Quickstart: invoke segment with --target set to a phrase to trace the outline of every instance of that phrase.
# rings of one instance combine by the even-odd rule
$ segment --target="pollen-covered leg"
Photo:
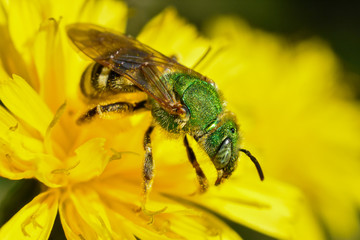
[[[144,180],[143,185],[143,204],[144,206],[147,200],[148,196],[148,195],[151,189],[153,181],[153,172],[154,168],[152,152],[151,139],[151,134],[154,128],[155,127],[151,125],[147,130],[145,133],[144,137],[144,141],[145,159],[143,169],[143,176]]]
[[[98,105],[90,110],[80,117],[77,121],[78,124],[89,122],[94,118],[97,116],[101,116],[100,117],[104,114],[109,113],[132,113],[134,112],[145,108],[146,101],[140,101],[142,102],[135,103],[121,102],[117,102],[105,105]]]
[[[165,207],[159,210],[154,211],[146,209],[145,205],[146,205],[147,200],[152,187],[154,172],[154,166],[152,153],[151,138],[151,134],[155,126],[151,125],[146,131],[144,136],[144,140],[143,144],[145,152],[145,159],[143,169],[143,189],[141,206],[142,207],[138,209],[144,214],[149,217],[149,223],[147,224],[152,224],[154,220],[154,216],[163,212],[167,209]]]
[[[187,152],[188,158],[190,162],[194,168],[196,172],[197,176],[200,186],[199,192],[202,193],[206,192],[206,191],[208,188],[208,182],[206,177],[204,173],[200,167],[199,163],[197,162],[195,154],[193,150],[190,146],[186,136],[184,138],[184,144],[186,148]]]

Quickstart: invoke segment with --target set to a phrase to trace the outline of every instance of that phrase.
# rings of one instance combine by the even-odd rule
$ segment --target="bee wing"
[[[122,76],[127,78],[145,92],[155,99],[164,109],[170,113],[180,115],[186,113],[180,101],[176,100],[173,90],[166,78],[166,73],[175,72],[185,72],[193,76],[206,80],[202,75],[178,63],[174,60],[141,43],[135,39],[121,34],[115,33],[110,30],[91,24],[78,23],[69,26],[67,30],[68,36],[79,49],[88,56],[100,64],[109,68]]]

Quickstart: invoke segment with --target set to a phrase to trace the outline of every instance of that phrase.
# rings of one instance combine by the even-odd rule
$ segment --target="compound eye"
[[[231,140],[228,138],[226,138],[222,143],[219,150],[218,151],[213,160],[214,166],[215,164],[216,169],[222,169],[228,164],[231,157],[232,147]]]

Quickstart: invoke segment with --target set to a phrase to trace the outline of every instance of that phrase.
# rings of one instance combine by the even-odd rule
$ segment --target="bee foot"
[[[199,194],[203,194],[207,192],[209,186],[207,185],[209,184],[203,184],[205,185],[200,185],[198,189],[192,193],[188,195],[190,196],[194,196]]]

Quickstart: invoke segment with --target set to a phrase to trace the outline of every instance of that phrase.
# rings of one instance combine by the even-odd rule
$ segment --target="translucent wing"
[[[186,113],[180,102],[175,97],[173,90],[166,78],[166,73],[175,72],[182,72],[210,82],[211,81],[200,74],[178,63],[174,60],[141,43],[135,39],[121,34],[115,33],[110,30],[91,24],[78,23],[69,26],[67,31],[69,37],[76,46],[85,54],[100,64],[109,68],[122,76],[127,78],[157,101],[164,109],[170,113],[180,115]]]

